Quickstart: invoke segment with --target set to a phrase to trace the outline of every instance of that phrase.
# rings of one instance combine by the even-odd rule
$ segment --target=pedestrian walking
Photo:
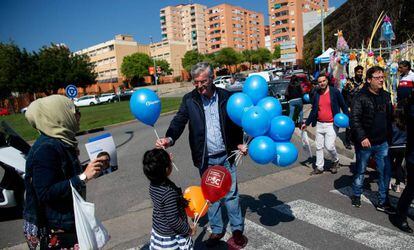
[[[293,120],[294,120],[296,125],[297,124],[302,125],[303,119],[303,103],[302,99],[303,95],[300,79],[294,75],[291,78],[289,83],[285,92],[285,96],[288,101],[289,105],[289,117]],[[298,117],[295,121],[293,118],[294,118],[295,111],[299,112],[298,113]]]

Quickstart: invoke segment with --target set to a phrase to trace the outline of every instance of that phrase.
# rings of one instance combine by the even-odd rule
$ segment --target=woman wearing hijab
[[[101,159],[97,158],[89,163],[83,171],[78,158],[77,141],[75,135],[79,128],[80,114],[71,100],[62,95],[52,95],[32,102],[25,113],[26,118],[31,125],[40,132],[40,136],[33,145],[26,159],[26,171],[25,175],[26,197],[24,212],[24,232],[29,249],[36,249],[39,244],[41,249],[77,249],[77,240],[71,188],[70,182],[80,194],[85,193],[85,182],[95,178],[100,174],[101,166]]]

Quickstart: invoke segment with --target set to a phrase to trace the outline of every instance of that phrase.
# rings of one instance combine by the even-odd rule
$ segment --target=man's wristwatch
[[[79,179],[85,183],[87,182],[87,178],[86,174],[83,173],[79,175]]]

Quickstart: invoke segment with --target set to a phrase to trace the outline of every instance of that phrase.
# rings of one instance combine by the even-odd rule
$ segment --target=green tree
[[[244,62],[248,62],[249,64],[249,69],[251,69],[252,63],[252,57],[253,53],[252,50],[246,50],[242,51],[243,60]]]
[[[157,67],[161,67],[162,73],[162,75],[171,75],[173,70],[171,69],[169,64],[166,60],[162,59],[160,60],[156,60],[155,62]]]
[[[236,52],[233,48],[223,48],[216,54],[215,58],[215,62],[221,66],[229,66],[239,64],[242,60],[243,59],[240,53]]]
[[[278,43],[277,45],[275,45],[273,54],[272,55],[272,59],[279,59],[281,57],[281,53],[280,46]]]
[[[129,84],[139,80],[141,78],[149,75],[149,66],[153,66],[153,62],[150,57],[146,54],[142,53],[134,53],[134,54],[124,57],[121,67],[121,71],[122,73],[126,78]]]
[[[262,67],[263,68],[264,68],[264,64],[271,61],[272,55],[270,51],[266,48],[260,48],[257,50],[252,51],[252,62],[260,64]]]
[[[18,88],[14,85],[16,84],[15,78],[19,73],[19,68],[21,52],[19,48],[15,44],[11,43],[12,44],[6,44],[0,43],[0,99],[4,99],[10,96],[11,92],[16,90]]]
[[[56,93],[61,88],[65,88],[68,84],[73,84],[76,86],[85,88],[85,87],[94,83],[96,79],[96,75],[93,71],[93,66],[86,55],[80,55],[72,54],[68,47],[65,46],[52,44],[51,46],[47,47],[45,46],[40,49],[38,56],[38,64],[42,85],[41,87],[46,94]]]
[[[191,50],[186,52],[182,60],[182,65],[184,69],[188,72],[190,72],[192,66],[199,62],[203,61],[205,57],[201,54],[195,50]]]

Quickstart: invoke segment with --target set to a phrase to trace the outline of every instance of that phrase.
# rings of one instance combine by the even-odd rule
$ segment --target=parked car
[[[119,98],[121,101],[130,100],[131,97],[134,91],[132,90],[125,90],[124,92],[123,90],[119,96]]]
[[[4,108],[0,108],[0,116],[3,116],[10,115],[9,111],[7,110],[9,109]]]
[[[100,103],[106,103],[113,102],[117,102],[118,100],[117,95],[116,97],[115,93],[104,93],[99,96],[99,99]]]
[[[74,101],[75,106],[79,107],[82,106],[89,106],[93,105],[100,104],[100,101],[98,96],[96,95],[86,95],[79,98]]]
[[[226,87],[227,90],[231,92],[238,92],[242,91],[244,83],[246,79],[245,77],[241,77],[237,78],[233,84],[228,84]]]
[[[260,71],[262,72],[257,72],[251,73],[250,72],[249,77],[254,75],[258,75],[263,77],[266,81],[267,82],[274,80],[273,78],[273,74],[269,71]]]
[[[286,99],[285,94],[287,88],[290,81],[288,80],[276,80],[268,82],[269,91],[268,95],[277,98],[280,102],[282,106],[282,112],[285,116],[288,112],[289,105]]]
[[[232,76],[228,75],[224,76],[220,76],[214,79],[213,83],[216,87],[223,88],[223,89],[227,87],[225,86],[230,83],[230,78],[231,80]]]
[[[30,145],[24,140],[3,120],[0,124],[0,209],[19,207],[22,208],[24,199],[24,180],[23,182],[26,161],[25,159],[30,149]]]

